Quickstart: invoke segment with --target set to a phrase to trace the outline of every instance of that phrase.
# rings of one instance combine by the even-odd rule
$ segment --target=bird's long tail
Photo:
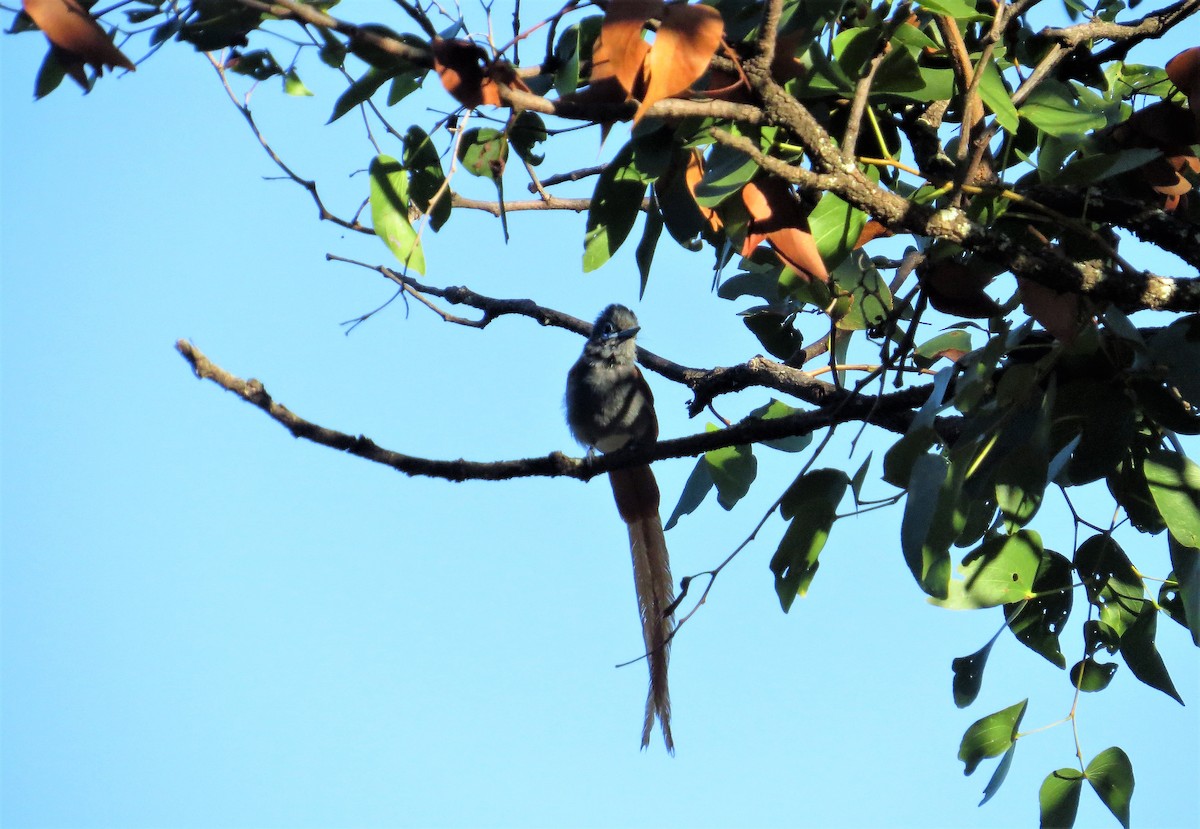
[[[674,748],[670,725],[670,703],[668,685],[669,639],[674,623],[673,614],[666,613],[673,600],[673,584],[664,534],[659,513],[660,494],[653,473],[649,466],[613,470],[608,473],[619,511],[628,528],[637,596],[649,669],[649,684],[641,746],[646,748],[655,717],[659,720],[666,748],[673,755]]]

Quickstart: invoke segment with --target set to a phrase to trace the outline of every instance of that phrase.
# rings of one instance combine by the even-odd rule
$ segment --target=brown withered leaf
[[[695,191],[705,174],[702,152],[694,148],[688,158],[684,175],[686,186],[691,197],[695,202]],[[697,201],[696,206],[706,223],[713,233],[719,233],[723,227],[723,222],[716,209],[700,205]]]
[[[100,75],[104,68],[123,68],[134,72],[135,66],[112,42],[99,24],[77,0],[23,0],[23,6],[26,13],[39,27],[57,50],[60,63],[76,82],[86,89],[90,87],[84,66],[92,65]]]
[[[1197,126],[1197,131],[1200,131],[1200,47],[1192,47],[1180,53],[1167,62],[1165,69],[1168,76],[1178,89],[1187,96],[1191,112]]]
[[[435,38],[431,44],[434,61],[434,68],[447,92],[466,107],[473,108],[486,104],[497,106],[501,104],[498,87],[485,71],[484,63],[488,57],[483,48],[470,41]]]
[[[821,257],[814,238],[807,227],[807,218],[799,202],[786,183],[775,177],[764,177],[746,184],[742,190],[742,199],[751,217],[742,251],[742,256],[749,256],[761,242],[766,241],[780,261],[792,268],[801,278],[829,282],[829,274]]]
[[[871,219],[864,224],[859,236],[854,245],[854,249],[859,249],[874,239],[892,237],[894,233],[877,220]]]
[[[1083,319],[1083,309],[1081,299],[1077,294],[1061,293],[1020,276],[1016,276],[1024,310],[1059,341],[1069,345],[1076,337]]]
[[[988,318],[998,313],[1000,309],[997,303],[983,291],[991,281],[991,277],[974,271],[962,262],[950,259],[943,259],[928,264],[918,269],[918,276],[929,304],[936,310],[952,315],[967,318]]]
[[[1165,67],[1166,74],[1179,90],[1189,96],[1200,90],[1200,46],[1189,48],[1178,54],[1168,61]]]
[[[1192,187],[1184,171],[1196,172],[1200,162],[1189,146],[1200,141],[1200,122],[1178,104],[1162,100],[1137,111],[1110,131],[1110,139],[1119,148],[1148,148],[1161,150],[1165,155],[1141,166],[1125,180],[1136,190],[1149,188],[1163,197],[1163,209],[1169,212],[1176,210]],[[1200,104],[1200,90],[1194,90],[1195,104]],[[1154,195],[1147,191],[1143,197],[1150,198]]]
[[[639,79],[642,75],[643,64],[651,46],[643,40],[642,31],[647,21],[663,10],[663,0],[610,0],[601,31],[593,48],[593,69],[589,82],[593,83],[614,77],[628,94],[634,94]]]
[[[658,101],[684,92],[703,75],[720,44],[724,32],[722,16],[714,7],[701,5],[670,5],[663,9],[659,28],[652,46],[644,62],[646,83],[642,101],[634,117],[634,123],[638,122],[652,105]]]

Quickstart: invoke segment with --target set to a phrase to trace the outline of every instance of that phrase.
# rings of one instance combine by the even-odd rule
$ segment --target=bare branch
[[[805,434],[843,422],[864,421],[882,424],[876,411],[881,398],[867,397],[848,399],[829,409],[799,413],[771,420],[748,419],[726,429],[698,434],[589,458],[571,458],[557,451],[542,457],[488,462],[428,459],[382,448],[364,435],[351,435],[310,422],[274,400],[258,379],[242,379],[215,364],[190,342],[180,339],[175,345],[199,379],[209,380],[258,408],[287,429],[292,435],[390,467],[411,476],[435,477],[458,482],[469,480],[504,480],[523,477],[569,477],[586,480],[614,469],[642,465],[663,459],[694,456],[716,449]],[[907,398],[901,405],[910,406]]]

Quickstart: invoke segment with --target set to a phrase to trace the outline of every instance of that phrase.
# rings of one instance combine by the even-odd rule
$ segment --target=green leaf
[[[423,78],[426,73],[422,71],[410,71],[399,74],[393,78],[388,90],[386,102],[389,107],[394,106],[409,95],[419,89]]]
[[[509,129],[508,137],[513,148],[521,158],[532,166],[539,166],[544,160],[544,153],[540,154],[535,151],[535,146],[545,142],[548,136],[544,121],[537,113],[523,110]]]
[[[458,146],[458,157],[466,171],[472,175],[489,179],[498,183],[503,173],[508,159],[509,141],[503,132],[490,128],[473,128],[462,134]]]
[[[1156,367],[1165,370],[1165,382],[1195,409],[1200,407],[1200,314],[1192,314],[1174,321],[1165,329],[1154,334],[1147,344]]]
[[[769,565],[775,577],[775,588],[784,612],[788,612],[795,598],[805,595],[819,565],[818,557],[825,544],[836,516],[836,510],[849,483],[848,477],[841,470],[817,469],[802,475],[790,486],[781,500],[781,513],[790,523]]]
[[[1084,775],[1076,769],[1062,768],[1048,775],[1043,782],[1039,792],[1040,818],[1040,829],[1071,829],[1075,822]]]
[[[1005,753],[985,788],[983,797],[978,805],[981,806],[988,802],[999,789],[1006,778],[1014,757],[1016,744],[1014,742]]]
[[[1115,663],[1100,663],[1089,657],[1076,663],[1068,673],[1072,686],[1084,692],[1096,692],[1101,691],[1108,687],[1119,666]]]
[[[705,174],[694,190],[696,202],[703,207],[715,207],[732,194],[740,191],[744,185],[750,181],[759,170],[757,163],[740,151],[723,145],[715,145],[710,152],[705,164]]]
[[[1103,128],[1107,122],[1103,114],[1090,111],[1080,105],[1070,88],[1059,82],[1048,80],[1036,86],[1019,110],[1020,115],[1044,132],[1058,136],[1084,133]]]
[[[637,218],[647,186],[657,178],[657,172],[647,169],[649,158],[642,158],[636,139],[626,144],[606,167],[597,181],[587,219],[583,268],[585,272],[593,271],[608,261],[628,236]]]
[[[58,59],[55,48],[51,48],[47,52],[41,64],[35,80],[35,89],[34,94],[36,99],[41,99],[55,90],[66,76],[66,69]]]
[[[974,5],[962,0],[921,0],[918,5],[937,14],[948,15],[961,22],[981,21],[990,20],[991,18],[976,11]]]
[[[371,162],[369,167],[370,189],[370,202],[373,226],[376,234],[389,248],[406,269],[411,269],[421,274],[425,274],[425,262],[419,238],[408,219],[408,176],[400,162],[390,156],[378,155]]]
[[[964,773],[970,776],[983,759],[998,756],[1006,752],[1014,745],[1017,735],[1017,730],[1027,707],[1028,698],[1021,702],[980,719],[968,728],[961,742],[958,757],[965,765]]]
[[[1019,641],[1060,668],[1066,668],[1065,659],[1060,649],[1059,636],[1070,614],[1073,601],[1073,573],[1070,561],[1057,552],[1045,550],[1033,582],[1033,597],[1023,602],[1006,605],[1005,612],[1008,627]]]
[[[290,69],[283,77],[283,87],[286,94],[293,96],[313,96],[313,94],[302,81],[294,69]]]
[[[920,368],[928,368],[939,358],[944,356],[953,361],[959,356],[970,353],[973,349],[969,332],[959,329],[943,332],[917,347],[913,352],[914,360]]]
[[[669,530],[676,525],[681,517],[695,511],[703,501],[714,485],[713,479],[706,459],[702,456],[698,460],[683,488],[680,498],[664,529]]]
[[[574,24],[566,29],[555,47],[555,56],[559,61],[557,70],[554,77],[554,87],[560,97],[572,94],[577,90],[580,79],[580,54],[581,50],[580,35],[580,28],[578,24]]]
[[[1006,88],[1001,74],[995,62],[989,62],[985,68],[978,87],[980,95],[986,105],[995,115],[997,122],[1006,130],[1011,133],[1016,133],[1019,125],[1019,118],[1017,110],[1012,102],[1010,94]]]
[[[429,216],[429,224],[432,230],[437,231],[445,224],[451,213],[451,194],[446,182],[439,154],[431,138],[421,127],[414,125],[409,127],[403,138],[402,162],[409,175],[409,196],[418,209]]]
[[[989,607],[1021,601],[1031,595],[1033,583],[1042,557],[1042,545],[1036,533],[1023,530],[1011,536],[994,536],[985,540],[981,546],[967,556],[958,570],[965,578],[950,580],[946,597],[929,599],[932,603],[951,609],[971,609]]]
[[[1101,609],[1101,621],[1121,635],[1139,614],[1146,603],[1144,583],[1121,547],[1109,535],[1099,534],[1087,539],[1077,548],[1073,564],[1086,589],[1090,601]]]
[[[1105,805],[1126,829],[1130,828],[1130,806],[1135,784],[1132,765],[1124,751],[1117,747],[1111,747],[1098,754],[1087,766],[1084,773],[1088,781]]]
[[[825,192],[808,217],[809,232],[813,235],[819,254],[828,266],[837,266],[853,248],[868,218],[864,212],[852,206],[831,192]]]
[[[1047,182],[1061,185],[1074,184],[1090,185],[1108,178],[1136,169],[1162,155],[1162,151],[1158,149],[1130,148],[1118,152],[1093,155],[1074,159],[1064,167],[1048,176],[1042,175]]]
[[[907,488],[911,477],[913,468],[918,458],[923,457],[933,445],[937,437],[936,432],[930,427],[912,430],[893,444],[884,455],[882,478],[886,482],[900,488]]]
[[[946,599],[950,574],[949,539],[943,545],[940,540],[948,535],[953,502],[956,498],[948,460],[937,454],[926,454],[916,459],[912,467],[901,530],[901,546],[906,562],[918,583],[930,596]]]
[[[643,298],[648,281],[650,271],[657,245],[664,226],[662,214],[652,204],[646,215],[642,236],[635,250],[635,260],[638,268],[640,281],[639,288],[639,299]]]
[[[1120,637],[1120,652],[1133,675],[1144,683],[1163,692],[1174,699],[1182,705],[1183,701],[1172,682],[1162,658],[1155,645],[1158,610],[1151,601],[1145,601],[1136,617]]]
[[[1195,644],[1200,647],[1200,550],[1180,544],[1173,538],[1168,538],[1168,544],[1174,576],[1178,584],[1177,592],[1186,622]]]
[[[1047,475],[1049,459],[1046,454],[1044,443],[1030,442],[1013,448],[1001,459],[993,474],[996,502],[1005,520],[1006,530],[1011,532],[1027,524],[1039,509],[1048,480]]]
[[[773,398],[769,403],[751,411],[747,417],[765,421],[787,417],[802,411]],[[812,443],[812,433],[788,437],[762,441],[762,445],[784,452],[800,452]]]
[[[855,501],[857,505],[861,505],[862,501],[861,494],[869,469],[873,455],[872,451],[866,458],[852,477],[850,484]]]
[[[393,76],[394,72],[371,66],[363,76],[351,84],[335,103],[332,113],[327,123],[332,123],[353,109],[369,100],[379,87]]]
[[[1152,496],[1172,536],[1185,547],[1200,548],[1200,468],[1182,453],[1157,449],[1151,451],[1144,464],[1146,479]]]
[[[709,472],[717,490],[718,502],[724,509],[729,510],[747,493],[751,484],[756,476],[757,462],[750,445],[738,445],[709,451],[705,453],[704,458],[709,467]],[[716,431],[719,427],[709,423],[707,431]]]
[[[990,639],[982,649],[968,656],[955,658],[951,664],[953,676],[952,691],[955,704],[960,708],[966,707],[975,701],[981,689],[983,674],[990,651],[998,638],[998,634]]]
[[[831,274],[831,280],[843,294],[851,297],[852,303],[848,311],[837,320],[837,328],[844,330],[863,330],[875,327],[886,320],[893,306],[893,300],[886,281],[875,268],[867,254],[860,249],[851,252]]]

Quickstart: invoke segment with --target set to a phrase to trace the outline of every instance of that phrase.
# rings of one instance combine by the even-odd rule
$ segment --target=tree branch
[[[670,458],[695,456],[717,449],[806,434],[840,423],[855,421],[882,424],[877,409],[881,400],[899,397],[903,392],[886,398],[862,397],[845,400],[830,408],[799,413],[771,420],[748,419],[727,428],[588,458],[571,458],[556,450],[543,457],[487,462],[432,459],[409,455],[381,447],[363,435],[352,435],[315,424],[301,417],[273,399],[258,379],[242,379],[215,364],[190,342],[180,339],[175,346],[199,379],[209,380],[261,410],[288,430],[292,435],[390,467],[407,475],[440,478],[456,482],[468,480],[503,480],[525,477],[570,477],[585,481],[614,469],[636,466]]]

